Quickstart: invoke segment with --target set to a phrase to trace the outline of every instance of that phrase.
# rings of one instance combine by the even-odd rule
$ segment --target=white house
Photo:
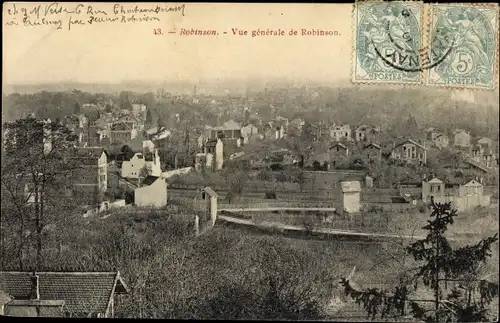
[[[359,212],[361,207],[360,200],[361,186],[359,181],[351,181],[347,182],[341,182],[343,197],[342,203],[343,207],[346,212],[351,213]]]
[[[141,187],[135,189],[134,194],[134,202],[136,206],[145,207],[163,207],[167,205],[167,183],[165,178],[156,176],[147,176],[140,185]]]
[[[330,137],[337,141],[341,141],[344,140],[349,141],[351,140],[351,136],[352,130],[351,132],[351,127],[348,123],[343,125],[335,125],[330,131]]]
[[[211,164],[214,169],[214,170],[218,170],[222,169],[223,165],[223,146],[224,146],[223,142],[219,139],[210,139],[205,143],[204,148],[204,153],[207,154],[212,154],[214,160]],[[207,165],[208,163],[208,157],[207,159]]]
[[[241,128],[241,135],[243,136],[245,144],[249,142],[252,138],[257,137],[258,133],[258,128],[252,124],[249,124]]]
[[[156,148],[153,152],[143,153],[135,153],[133,157],[128,161],[123,161],[122,165],[121,174],[122,178],[131,178],[138,179],[142,168],[145,167],[149,169],[149,175],[156,176],[160,176],[162,172],[161,168],[161,164],[160,157]]]

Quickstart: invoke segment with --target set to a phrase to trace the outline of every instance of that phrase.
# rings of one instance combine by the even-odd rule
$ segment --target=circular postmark
[[[394,46],[394,51],[385,54],[378,48],[374,45],[375,52],[384,63],[395,69],[406,72],[420,72],[424,70],[433,68],[445,61],[451,52],[454,46],[454,40],[450,34],[446,33],[442,33],[439,37],[433,38],[433,43],[430,48],[426,46],[416,50],[408,46],[401,46],[400,42],[395,41],[390,32],[390,22],[388,22],[386,27],[390,41]],[[401,41],[411,42],[412,36],[409,32],[404,32],[401,37]],[[404,9],[402,13],[403,18],[409,16],[407,9]]]
[[[402,72],[410,78],[422,70],[431,68],[441,63],[448,54],[449,50],[434,52],[423,46],[421,35],[420,22],[421,8],[411,4],[395,2],[382,2],[360,7],[360,12],[357,33],[357,55],[360,66],[369,73],[375,74],[394,71]],[[442,44],[450,44],[446,35],[440,40]]]

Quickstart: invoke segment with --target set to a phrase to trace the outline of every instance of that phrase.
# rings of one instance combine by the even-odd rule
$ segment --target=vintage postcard
[[[0,315],[10,317],[268,320],[431,322],[498,322],[499,288],[499,70],[499,5],[482,3],[431,3],[420,1],[363,1],[341,4],[281,3],[4,2],[2,14],[2,121],[0,247]]]

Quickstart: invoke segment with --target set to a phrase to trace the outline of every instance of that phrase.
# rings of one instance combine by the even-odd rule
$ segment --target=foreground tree
[[[22,269],[24,262],[23,252],[28,251],[33,241],[35,245],[37,266],[42,264],[43,239],[50,224],[54,224],[59,220],[57,216],[66,212],[68,205],[64,203],[68,196],[68,181],[78,167],[73,158],[69,158],[76,137],[66,128],[49,120],[44,121],[29,117],[3,125],[5,130],[4,151],[2,158],[2,211],[6,211],[1,220],[8,224],[11,231],[1,233],[10,234],[13,239],[17,236],[16,248],[19,265]]]
[[[494,298],[498,296],[498,283],[490,282],[483,278],[481,269],[491,255],[491,246],[498,240],[497,235],[482,239],[476,244],[453,249],[445,234],[457,215],[457,211],[452,208],[450,203],[441,204],[432,202],[433,210],[427,225],[422,228],[428,231],[426,238],[413,243],[406,248],[406,252],[419,264],[415,274],[402,278],[400,284],[392,291],[374,289],[356,290],[347,279],[343,278],[341,282],[346,293],[365,309],[371,319],[392,317],[396,319],[410,315],[414,318],[426,322],[448,322],[452,321],[463,322],[484,322],[492,319],[489,306]],[[423,283],[424,287],[433,292],[435,299],[415,299],[418,283]]]

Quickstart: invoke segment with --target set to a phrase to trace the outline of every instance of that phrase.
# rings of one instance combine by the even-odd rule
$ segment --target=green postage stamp
[[[352,75],[352,81],[356,83],[386,83],[425,84],[429,86],[437,86],[484,89],[495,89],[497,85],[498,61],[498,5],[452,4],[426,4],[411,1],[403,2],[372,1],[370,2],[356,2],[354,14],[354,43]]]
[[[498,55],[498,6],[481,6],[453,4],[433,4],[431,8],[430,23],[430,51],[440,55],[446,46],[439,46],[439,39],[443,34],[448,35],[447,41],[450,45],[451,49],[442,62],[434,67],[426,71],[426,84],[436,86],[462,87],[492,89],[496,87],[496,79]]]
[[[422,24],[423,4],[419,2],[379,2],[357,2],[355,6],[355,37],[352,78],[353,82],[360,83],[399,83],[422,84],[422,74],[418,66],[418,53],[422,46]]]

